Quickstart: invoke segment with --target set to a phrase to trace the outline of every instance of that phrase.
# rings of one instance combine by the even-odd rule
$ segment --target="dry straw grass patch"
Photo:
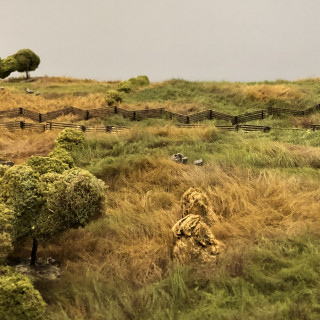
[[[9,161],[13,161],[17,164],[20,164],[26,161],[29,157],[33,155],[42,156],[47,156],[52,149],[54,144],[54,141],[58,133],[57,131],[47,131],[43,133],[36,132],[19,130],[14,132],[10,132],[2,128],[1,132],[2,134],[0,140],[0,159],[8,160]]]
[[[274,99],[286,100],[290,100],[301,99],[305,94],[300,90],[286,85],[282,85],[256,84],[257,85],[245,86],[243,89],[244,94],[249,98],[262,101],[266,101]]]
[[[45,98],[46,94],[37,96],[19,92],[8,88],[0,91],[0,110],[4,110],[17,108],[21,107],[29,109],[37,112],[44,113],[61,109],[67,106],[72,106],[83,109],[89,109],[100,108],[106,106],[104,94],[100,93],[93,93],[83,96],[76,96],[72,94],[64,95],[58,98]]]
[[[295,177],[287,178],[282,174],[269,171],[256,173],[251,170],[231,169],[223,169],[211,164],[198,168],[180,165],[159,159],[149,165],[121,176],[114,190],[108,190],[108,207],[105,218],[93,223],[85,229],[68,231],[53,245],[46,249],[46,255],[50,254],[56,257],[65,264],[72,274],[79,265],[79,258],[82,262],[82,268],[91,268],[102,274],[124,279],[137,287],[160,279],[172,264],[172,236],[170,230],[181,214],[180,198],[188,188],[198,186],[202,188],[212,203],[214,212],[220,217],[220,222],[215,223],[210,229],[216,238],[224,242],[232,250],[256,243],[262,237],[270,238],[295,235],[306,232],[319,233],[320,227],[320,191],[318,186],[311,182],[301,180]],[[166,195],[169,205],[164,207],[162,198]]]

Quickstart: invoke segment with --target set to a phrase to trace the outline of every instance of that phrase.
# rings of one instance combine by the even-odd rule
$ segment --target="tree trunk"
[[[29,71],[27,69],[26,71],[26,79],[29,79],[30,77]]]
[[[33,243],[32,247],[31,256],[30,266],[35,266],[36,261],[36,257],[38,245],[38,242],[36,238],[33,238]]]

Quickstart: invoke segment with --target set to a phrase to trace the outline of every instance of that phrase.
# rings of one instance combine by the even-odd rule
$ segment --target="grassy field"
[[[307,130],[280,130],[291,128],[308,128],[311,123],[320,124],[320,113],[304,117],[271,117],[254,123],[274,127],[269,133],[224,132],[217,129],[213,120],[204,128],[185,129],[176,127],[175,122],[167,119],[153,119],[135,122],[115,116],[100,121],[106,124],[126,125],[132,129],[120,134],[86,134],[85,144],[72,153],[77,165],[88,170],[105,182],[108,186],[106,215],[82,229],[70,230],[39,250],[39,256],[52,257],[61,262],[63,273],[59,281],[39,281],[35,284],[47,302],[47,320],[90,319],[225,319],[319,319],[320,311],[320,189],[320,133]],[[292,82],[282,81],[257,83],[195,82],[174,79],[161,83],[155,83],[136,89],[125,95],[121,106],[132,110],[159,107],[186,114],[207,109],[234,114],[276,106],[302,110],[320,102],[320,79],[309,79]],[[41,112],[50,111],[68,104],[87,109],[105,106],[105,90],[118,88],[116,83],[45,77],[30,83],[7,81],[0,83],[0,110],[22,106]],[[189,265],[176,265],[172,259],[173,240],[171,228],[181,217],[181,196],[189,187],[201,187],[207,194],[220,221],[211,227],[213,234],[227,245],[215,264],[202,265],[195,261]],[[22,163],[32,155],[46,155],[51,151],[57,132],[40,133],[21,131],[15,133],[3,131],[0,140],[0,158]],[[176,164],[170,157],[179,151],[189,158],[188,165]],[[20,256],[29,256],[28,245],[14,253]],[[26,87],[41,92],[39,96],[25,94]],[[202,167],[193,166],[193,161],[200,158],[205,161]],[[67,122],[78,120],[67,116],[59,120]],[[83,123],[96,124],[100,120],[93,119]]]

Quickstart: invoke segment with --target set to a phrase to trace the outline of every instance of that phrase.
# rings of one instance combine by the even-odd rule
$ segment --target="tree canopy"
[[[26,76],[27,80],[30,76],[28,72],[36,70],[40,63],[40,59],[39,56],[29,49],[21,49],[16,53],[4,59],[0,60],[0,78],[4,79],[4,78],[8,77],[11,73],[16,71],[21,72],[26,72]]]
[[[14,59],[16,59],[17,63],[17,70],[15,71],[22,72],[26,72],[26,77],[28,80],[29,76],[29,71],[34,71],[39,65],[40,64],[40,60],[39,56],[29,49],[22,49],[13,55]]]

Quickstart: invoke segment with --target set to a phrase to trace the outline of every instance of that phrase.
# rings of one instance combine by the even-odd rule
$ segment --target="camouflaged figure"
[[[213,234],[210,230],[207,224],[202,221],[200,216],[198,215],[189,214],[177,222],[172,229],[175,240],[173,252],[173,257],[175,261],[184,264],[195,260],[199,262],[211,262],[216,260],[217,255],[221,252],[224,247],[224,244],[215,238]]]

